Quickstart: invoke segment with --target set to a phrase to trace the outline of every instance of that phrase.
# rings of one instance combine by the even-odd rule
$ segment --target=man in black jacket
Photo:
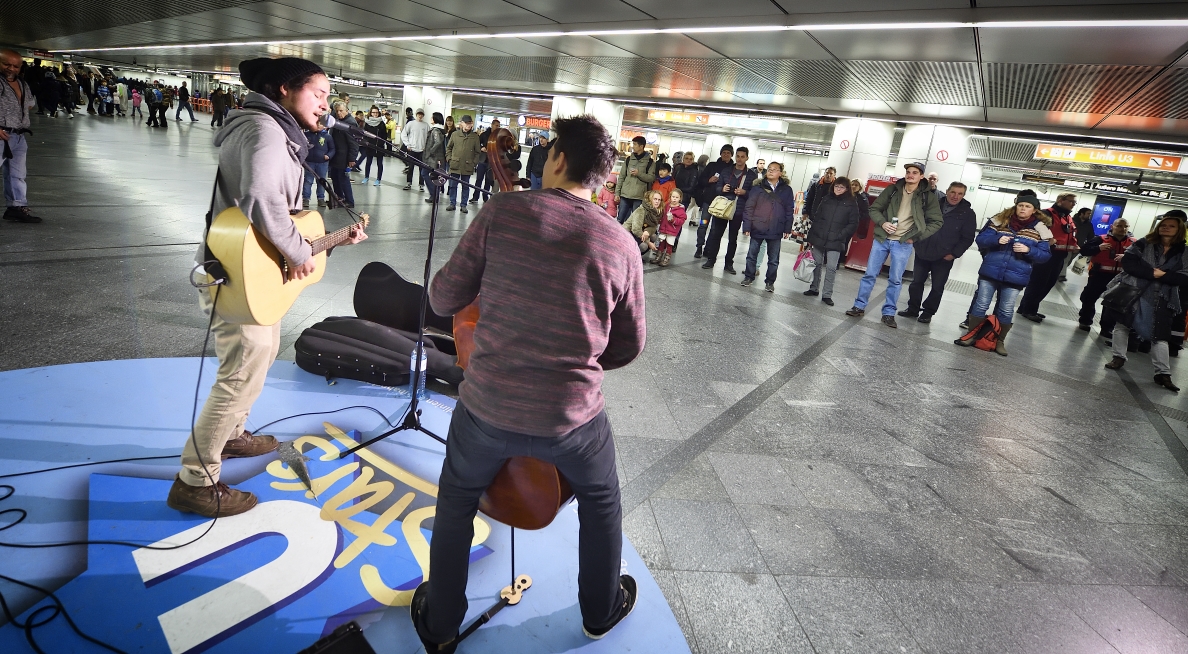
[[[828,167],[817,183],[812,184],[806,193],[801,211],[803,217],[811,219],[812,212],[822,200],[829,195],[832,191],[833,182],[836,176],[836,169],[833,167]]]
[[[730,144],[726,144],[721,147],[719,160],[707,164],[698,177],[695,191],[699,208],[699,224],[697,230],[697,244],[694,259],[702,258],[707,233],[712,217],[708,212],[709,205],[718,194],[717,187],[721,172],[734,166],[734,147]]]
[[[907,308],[897,313],[902,317],[915,318],[922,323],[929,323],[938,309],[948,277],[956,259],[961,257],[974,242],[977,228],[976,216],[969,202],[964,199],[967,187],[960,182],[951,182],[941,206],[944,222],[940,230],[915,244],[913,275],[913,280],[909,287],[909,299]],[[921,303],[925,282],[931,273],[932,288],[927,299]]]
[[[728,231],[728,243],[725,258],[724,270],[729,274],[737,274],[732,264],[737,247],[737,237],[742,223],[743,213],[747,200],[746,196],[756,179],[755,172],[746,166],[750,151],[745,147],[739,147],[735,152],[735,165],[721,170],[715,177],[719,179],[714,186],[714,197],[721,196],[734,201],[735,205],[731,215],[724,217],[707,217],[711,222],[710,232],[706,241],[704,251],[705,261],[701,269],[713,269],[719,251],[722,237]],[[710,203],[706,203],[707,213]]]
[[[543,175],[545,163],[548,157],[548,140],[546,135],[542,133],[538,135],[538,143],[531,148],[529,155],[527,165],[531,186],[531,190],[538,190],[542,188]]]

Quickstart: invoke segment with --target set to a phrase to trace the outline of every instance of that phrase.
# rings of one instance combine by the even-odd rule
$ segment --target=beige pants
[[[216,312],[211,329],[219,365],[215,382],[196,422],[193,438],[187,440],[182,456],[180,479],[191,486],[207,486],[220,479],[221,451],[228,440],[242,433],[251,407],[262,391],[268,371],[279,351],[280,323],[270,326],[242,325],[224,321]],[[208,317],[212,310],[213,288],[200,289],[200,306]]]

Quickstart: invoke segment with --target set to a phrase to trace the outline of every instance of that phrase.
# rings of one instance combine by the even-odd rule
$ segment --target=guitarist
[[[302,238],[290,216],[301,209],[305,159],[309,146],[302,129],[318,131],[317,120],[328,111],[329,81],[319,65],[299,58],[259,59],[242,61],[239,66],[242,81],[250,90],[242,109],[231,112],[224,127],[215,136],[215,144],[221,148],[212,205],[212,217],[229,207],[238,206],[251,221],[255,230],[286,257],[289,279],[302,279],[316,270],[310,244]],[[182,453],[182,468],[168,494],[167,503],[173,509],[209,517],[226,517],[246,512],[258,503],[254,494],[229,488],[219,480],[221,459],[262,455],[278,448],[275,437],[252,434],[244,429],[249,411],[262,390],[269,369],[278,352],[281,332],[279,323],[269,326],[236,324],[222,319],[217,312],[215,287],[200,289],[200,306],[209,316],[214,313],[211,325],[219,366],[214,384]],[[367,236],[360,228],[352,234],[351,244],[364,240]],[[196,256],[199,264],[206,259],[204,246]]]
[[[412,620],[427,653],[452,652],[467,608],[466,589],[474,519],[481,496],[509,456],[530,456],[553,464],[570,482],[579,504],[579,600],[585,634],[599,639],[631,612],[636,600],[635,580],[620,573],[622,517],[613,438],[601,390],[603,371],[624,367],[642,352],[646,335],[642,267],[635,240],[589,198],[608,176],[616,158],[614,143],[601,124],[589,115],[555,120],[540,191],[497,193],[485,204],[430,287],[430,302],[438,314],[453,315],[480,298],[480,316],[474,335],[474,346],[449,431],[436,508],[428,580],[417,589],[412,600]],[[525,255],[548,251],[547,257]]]

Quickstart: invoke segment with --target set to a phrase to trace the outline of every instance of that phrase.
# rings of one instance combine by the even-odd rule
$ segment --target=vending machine
[[[845,267],[856,271],[865,272],[871,249],[874,236],[870,218],[862,217],[845,255],[844,262]],[[867,180],[864,191],[868,204],[873,204],[874,200],[888,187],[898,181],[898,177],[883,175],[871,175]]]

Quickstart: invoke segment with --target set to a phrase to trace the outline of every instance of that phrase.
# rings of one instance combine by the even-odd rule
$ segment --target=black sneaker
[[[732,275],[737,274],[736,270],[733,268],[732,264],[728,264],[725,268],[725,272]]]
[[[825,305],[830,306],[834,306],[834,302],[831,298],[827,297],[823,297],[821,300]]]
[[[403,190],[407,190],[405,191],[411,190],[411,184],[406,184],[403,188]]]
[[[13,206],[7,208],[6,212],[3,214],[3,218],[6,220],[24,223],[38,223],[42,222],[42,218],[32,215],[27,206]]]
[[[701,266],[702,269],[711,269],[714,267],[715,263],[713,259],[707,259]]]
[[[457,205],[452,204],[447,207],[446,211],[454,211],[457,209]]]
[[[909,318],[917,318],[920,312],[918,310],[906,309],[898,312],[898,316]]]
[[[694,254],[694,259],[699,259],[703,258],[703,248],[701,247],[697,247]]]
[[[433,203],[433,199],[431,198],[426,198],[423,200],[427,203]],[[421,189],[422,191],[425,189]]]
[[[456,651],[457,643],[456,638],[445,644],[438,644],[427,640],[421,631],[428,598],[428,581],[421,583],[417,588],[411,601],[410,610],[411,618],[418,636],[422,643],[427,654],[451,654]]]
[[[1020,313],[1021,316],[1033,322],[1038,323],[1042,322],[1045,319],[1038,314]]]
[[[468,213],[468,209],[466,205],[461,205],[459,211],[464,214]]]
[[[607,626],[597,629],[592,629],[583,622],[583,633],[588,637],[595,640],[600,639],[631,613],[635,606],[638,592],[635,580],[630,575],[620,575],[621,588],[624,596],[622,604],[613,620]]]
[[[921,313],[921,315],[917,318],[917,322],[926,324],[930,323],[932,318],[932,314],[924,312],[926,313]]]
[[[888,327],[893,329],[897,329],[897,324],[894,315],[884,315],[882,318],[882,323]]]
[[[774,288],[774,284],[765,284],[765,290],[766,292],[773,293],[775,289]]]
[[[805,296],[810,296],[810,297],[819,295],[819,292],[815,290],[810,289],[803,292],[804,297]]]
[[[742,282],[741,281],[741,286],[746,287],[747,287],[751,286],[754,280],[749,278],[744,278]]]
[[[1087,324],[1079,324],[1078,327],[1079,330],[1087,332],[1091,331],[1091,325]]]

